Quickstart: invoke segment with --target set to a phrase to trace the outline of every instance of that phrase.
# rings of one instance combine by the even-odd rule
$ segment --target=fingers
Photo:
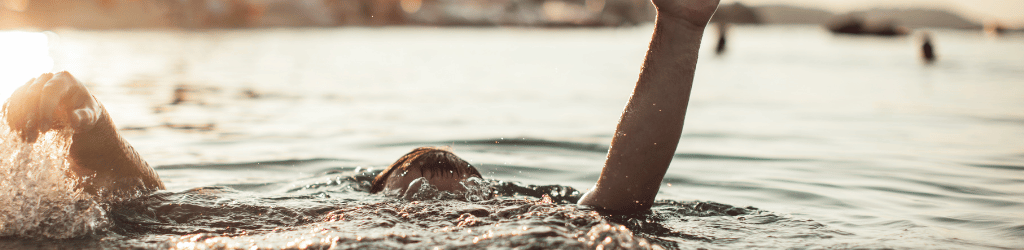
[[[23,116],[24,122],[21,132],[22,139],[29,143],[34,142],[41,131],[39,127],[40,119],[38,111],[38,107],[41,96],[40,95],[45,83],[52,79],[53,75],[54,74],[46,73],[35,79],[30,87],[29,85],[24,95],[24,99],[19,104],[25,115]]]
[[[100,115],[97,110],[84,108],[74,110],[69,118],[70,120],[69,122],[73,129],[74,128],[76,132],[82,132],[90,130],[98,121]]]
[[[25,97],[25,93],[36,79],[33,78],[13,92],[11,96],[5,104],[3,108],[5,118],[9,126],[14,129],[18,130],[22,129],[26,120],[25,118],[27,114],[22,104]]]
[[[54,87],[54,94],[61,97],[56,108],[65,113],[56,113],[68,116],[60,121],[66,121],[76,133],[89,131],[101,118],[105,113],[102,106],[89,91],[89,90],[69,73],[65,71],[57,74],[50,82],[57,82],[64,88]]]
[[[27,142],[34,142],[40,133],[46,130],[40,130],[39,124],[42,122],[39,116],[38,107],[41,96],[40,97],[43,86],[53,77],[53,74],[47,73],[37,78],[27,90],[25,94],[26,98],[22,104],[26,114],[25,124],[21,134],[23,139]]]
[[[43,106],[57,106],[48,103],[51,102],[58,102],[63,97],[54,92],[61,92],[60,89],[47,88],[55,74],[45,73],[18,88],[4,105],[4,113],[9,126],[20,134],[21,138],[26,142],[31,143],[35,141],[41,132],[49,130],[52,124],[53,116],[56,107],[47,108]]]
[[[64,101],[71,108],[78,107],[81,100],[76,96],[66,96],[73,86],[76,86],[77,81],[66,72],[59,72],[42,87],[40,95],[41,97],[37,111],[39,115],[39,122],[38,126],[40,131],[48,131],[53,124],[55,112],[58,112],[58,105]]]
[[[66,72],[62,72],[54,74],[46,73],[30,81],[16,90],[4,105],[3,110],[5,118],[11,129],[19,133],[24,142],[33,143],[41,132],[48,131],[58,124],[62,126],[70,126],[76,133],[88,131],[100,118],[104,113],[102,107],[82,84],[77,81],[72,75]]]

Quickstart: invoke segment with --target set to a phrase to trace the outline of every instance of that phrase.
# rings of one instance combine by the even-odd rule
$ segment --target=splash
[[[455,192],[441,191],[435,186],[429,183],[427,178],[421,177],[412,181],[404,194],[399,195],[404,199],[408,201],[439,200],[443,200],[452,199],[473,202],[486,200],[494,197],[495,191],[491,184],[478,177],[471,177],[459,182],[466,191],[462,192]],[[400,196],[396,193],[389,193],[390,196]]]
[[[437,199],[404,202],[393,200],[385,202],[362,204],[353,204],[333,210],[322,216],[322,221],[297,226],[225,234],[203,232],[179,236],[161,236],[148,239],[160,243],[156,248],[181,249],[357,249],[365,248],[380,249],[485,249],[495,248],[510,249],[664,249],[659,246],[635,235],[626,227],[608,222],[597,212],[576,207],[556,204],[546,200],[537,201],[505,197],[498,197],[487,201],[477,202]]]
[[[89,241],[97,248],[192,249],[565,249],[744,249],[749,248],[766,249],[789,248],[793,246],[821,245],[825,248],[886,248],[890,243],[865,242],[865,238],[834,229],[812,220],[762,210],[752,207],[739,207],[712,202],[658,200],[649,211],[625,215],[602,214],[591,207],[575,205],[580,192],[570,187],[554,185],[537,186],[505,181],[483,179],[482,188],[466,188],[472,191],[490,193],[490,198],[480,200],[434,190],[428,183],[421,184],[412,201],[396,194],[378,195],[368,194],[373,178],[381,172],[355,168],[355,174],[345,169],[330,168],[323,173],[307,178],[270,184],[254,189],[249,185],[210,186],[180,191],[160,191],[111,206],[108,215],[112,224],[102,241]],[[59,249],[80,246],[73,243],[58,241],[43,247]],[[192,166],[193,169],[207,169],[218,165]],[[39,246],[34,241],[34,245],[12,245],[8,248]]]
[[[75,182],[67,176],[69,166],[66,159],[71,141],[71,130],[46,132],[35,143],[29,144],[23,143],[9,128],[6,122],[0,122],[0,237],[12,237],[62,239],[82,237],[94,234],[106,228],[108,224],[103,207],[90,195],[75,188]]]

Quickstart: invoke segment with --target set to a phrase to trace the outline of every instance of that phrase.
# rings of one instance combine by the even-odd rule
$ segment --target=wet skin
[[[105,197],[124,197],[151,190],[163,189],[164,185],[156,173],[120,135],[102,104],[89,93],[88,89],[68,72],[61,72],[54,74],[44,74],[30,81],[15,91],[5,104],[3,109],[7,123],[26,143],[33,143],[40,134],[51,130],[62,129],[72,129],[72,143],[69,150],[70,175],[77,181],[78,186],[87,192]]]
[[[676,149],[681,133],[694,76],[700,42],[706,25],[717,8],[719,0],[653,0],[658,12],[653,36],[636,86],[619,121],[602,173],[594,187],[580,199],[579,204],[593,206],[615,213],[629,213],[649,209],[653,203]]]
[[[697,61],[697,53],[705,27],[718,6],[719,0],[653,0],[658,14],[652,39],[637,83],[618,125],[601,175],[594,187],[580,199],[579,204],[592,206],[615,213],[632,213],[650,208],[673,156],[680,137]],[[21,87],[12,95],[3,108],[7,122],[28,143],[34,142],[40,133],[55,129],[72,129],[73,136],[68,160],[71,166],[70,176],[78,180],[79,186],[88,192],[108,197],[123,197],[165,187],[156,173],[120,135],[103,106],[69,73],[61,72],[56,74],[44,74]],[[465,175],[424,174],[417,171],[409,171],[402,174],[387,176],[386,187],[393,189],[405,188],[418,177],[426,177],[432,184],[445,191],[464,191],[459,182],[471,176]]]
[[[649,209],[653,203],[676,149],[681,133],[694,75],[699,47],[705,27],[718,6],[719,0],[654,0],[658,13],[653,37],[636,86],[617,127],[601,176],[593,188],[580,199],[579,204],[593,206],[612,213],[631,213]],[[445,191],[466,191],[458,183],[469,176],[445,175],[422,175],[417,171],[405,171],[404,174],[387,176],[387,188],[403,190],[419,177],[427,177],[430,183]]]

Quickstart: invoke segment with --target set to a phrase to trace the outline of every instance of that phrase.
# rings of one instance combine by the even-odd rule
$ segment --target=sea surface
[[[615,125],[636,81],[653,25],[610,29],[445,28],[369,28],[178,31],[110,31],[0,32],[5,79],[0,85],[4,97],[34,74],[65,69],[80,79],[106,107],[125,138],[155,168],[168,189],[135,199],[108,203],[93,201],[67,184],[63,175],[66,132],[49,134],[35,144],[23,144],[5,132],[0,150],[0,248],[319,249],[333,248],[426,249],[505,248],[826,249],[1024,249],[1024,35],[992,37],[974,31],[930,30],[939,61],[928,65],[921,60],[919,34],[896,38],[833,35],[816,26],[737,26],[730,30],[726,53],[715,55],[716,30],[709,28],[702,46],[683,136],[652,211],[624,216],[607,215],[572,203],[597,180]],[[461,195],[425,193],[413,202],[365,192],[373,175],[405,153],[418,146],[447,146],[481,170],[484,180],[474,180],[483,192]]]

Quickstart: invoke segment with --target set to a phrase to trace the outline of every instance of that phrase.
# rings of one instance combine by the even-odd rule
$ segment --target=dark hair
[[[466,174],[477,177],[482,177],[479,171],[466,161],[457,156],[446,148],[434,147],[421,147],[415,149],[399,158],[382,172],[376,176],[372,183],[370,193],[376,193],[383,190],[389,176],[396,172],[411,171],[418,168],[421,174],[424,175],[428,172],[435,176],[440,175],[451,175],[460,176]]]

